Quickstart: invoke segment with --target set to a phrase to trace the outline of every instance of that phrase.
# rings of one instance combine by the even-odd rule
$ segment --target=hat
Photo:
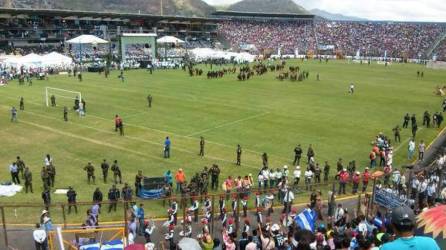
[[[296,166],[296,169],[300,169],[300,166]]]
[[[415,225],[415,217],[414,213],[412,209],[406,206],[402,206],[394,209],[393,208],[391,219],[392,224],[404,226],[408,226]]]
[[[41,214],[42,215],[48,213],[48,211],[47,210],[43,210]]]
[[[252,177],[252,174],[250,173],[247,175],[250,177]]]
[[[289,167],[286,165],[285,164],[283,168],[286,169]]]
[[[345,168],[343,168],[343,171],[347,171],[347,169]]]
[[[183,169],[181,168],[179,168],[179,171],[183,171]]]
[[[358,171],[355,173],[358,175],[360,175],[360,172]]]
[[[365,166],[365,170],[368,170],[370,168],[366,167]]]

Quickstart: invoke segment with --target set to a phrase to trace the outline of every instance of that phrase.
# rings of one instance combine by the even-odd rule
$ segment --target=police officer
[[[24,161],[22,160],[21,160],[20,156],[17,156],[16,164],[18,168],[20,175],[21,173],[22,180],[24,177],[24,170],[26,166],[25,165]]]
[[[315,154],[311,144],[310,143],[308,150],[307,149],[307,154],[308,162],[306,163],[310,163],[310,159],[315,156]]]
[[[119,184],[122,184],[122,180],[120,167],[119,166],[117,160],[115,160],[111,168],[111,171],[112,169],[115,184],[117,184],[117,179],[119,176]]]
[[[107,163],[106,159],[104,159],[102,164],[101,165],[102,172],[103,176],[104,183],[107,183],[108,172],[109,168],[109,164]]]
[[[44,167],[46,166],[42,167],[41,173],[41,177],[44,189],[48,189],[50,187],[50,183],[48,171],[46,167]]]
[[[32,182],[32,174],[28,167],[25,167],[24,175],[25,185],[25,192],[28,193],[28,188],[29,188],[31,193],[33,193]]]
[[[149,108],[151,108],[152,104],[153,97],[149,94],[147,97],[148,105]]]
[[[142,181],[144,177],[141,170],[140,169],[135,177],[135,194],[138,195],[140,190],[142,189]]]
[[[430,115],[428,111],[425,111],[423,117],[423,125],[425,125],[428,129],[430,126]]]
[[[56,97],[53,95],[52,94],[50,98],[51,100],[51,106],[54,107],[56,106]]]
[[[44,191],[43,191],[41,196],[45,206],[46,210],[49,210],[49,207],[51,203],[51,197],[50,193],[49,188],[45,188]]]
[[[401,130],[398,125],[394,128],[393,127],[394,137],[394,141],[397,142],[401,142],[400,137],[400,130]]]
[[[77,214],[77,210],[76,199],[77,194],[75,190],[70,186],[69,189],[66,194],[67,195],[68,207],[68,214],[72,213],[71,212],[71,207],[74,207],[75,211],[76,215]]]
[[[330,171],[330,167],[327,160],[326,162],[325,160],[324,170],[323,168],[324,174],[324,182],[327,182],[328,180],[329,173]]]
[[[49,179],[49,186],[54,187],[56,171],[55,166],[51,163],[47,166],[47,170],[49,178],[48,181]]]
[[[212,168],[210,169],[211,181],[211,189],[215,190],[218,189],[218,183],[219,185],[218,177],[219,179],[220,170],[217,164],[213,164]]]
[[[117,189],[115,185],[114,184],[110,190],[109,189],[108,195],[109,203],[110,201],[108,212],[110,213],[112,209],[113,208],[116,213],[117,202],[120,197],[120,193],[118,189]]]
[[[84,169],[87,173],[88,184],[90,184],[90,179],[94,180],[93,181],[93,184],[95,184],[95,179],[94,170],[95,172],[94,166],[90,163],[92,162],[88,162],[88,163],[84,168]]]
[[[200,149],[199,156],[204,157],[204,150],[205,142],[204,137],[201,137],[200,140]]]
[[[96,188],[96,189],[93,194],[93,202],[99,204],[100,207],[103,200],[103,195],[99,188]]]
[[[403,128],[407,128],[409,123],[410,117],[408,113],[406,113],[406,115],[404,117]]]
[[[268,157],[266,152],[265,151],[262,155],[262,161],[263,167],[268,167]]]
[[[21,96],[19,104],[20,108],[20,110],[24,110],[24,98],[22,97]]]
[[[415,126],[417,122],[416,120],[416,116],[417,115],[413,114],[410,119],[411,119],[411,127],[414,127]]]
[[[123,188],[122,189],[122,196],[124,201],[131,201],[132,199],[132,189],[127,185],[129,184],[125,183]]]
[[[300,144],[294,149],[295,157],[293,163],[294,166],[296,166],[300,164],[300,161],[302,153],[301,145]]]
[[[63,111],[63,113],[64,121],[67,122],[68,120],[68,109],[65,105]]]
[[[241,165],[241,161],[242,149],[239,143],[237,146],[237,152],[236,150],[237,156],[237,158],[236,165],[240,166]]]

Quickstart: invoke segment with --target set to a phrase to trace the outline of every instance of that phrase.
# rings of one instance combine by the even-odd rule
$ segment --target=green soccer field
[[[20,193],[10,198],[0,198],[0,203],[19,202],[41,204],[42,183],[39,175],[45,154],[50,153],[57,169],[56,188],[65,188],[70,185],[78,192],[78,201],[91,201],[95,186],[87,184],[86,172],[82,169],[90,160],[96,168],[97,186],[103,191],[105,200],[110,184],[104,184],[101,179],[100,162],[104,159],[119,161],[125,181],[133,187],[135,173],[141,169],[146,176],[160,176],[168,169],[184,168],[188,177],[205,166],[217,163],[222,170],[221,179],[229,175],[237,176],[251,173],[256,177],[261,165],[261,154],[267,151],[271,167],[280,167],[292,164],[294,146],[301,144],[305,154],[308,145],[312,144],[316,154],[316,161],[322,164],[328,159],[334,174],[336,160],[341,157],[345,164],[354,159],[361,169],[367,166],[370,143],[380,131],[393,137],[391,129],[402,122],[403,115],[407,112],[416,114],[419,127],[417,142],[422,139],[429,143],[435,138],[440,130],[421,126],[423,112],[428,109],[430,113],[440,111],[442,99],[433,93],[436,86],[444,83],[446,72],[429,70],[419,65],[402,64],[384,65],[350,64],[345,61],[324,63],[314,62],[288,61],[287,66],[298,65],[301,69],[310,71],[310,79],[303,82],[279,81],[275,79],[277,73],[268,73],[244,82],[237,81],[235,74],[219,79],[206,79],[207,68],[203,66],[205,74],[200,77],[190,77],[183,70],[160,70],[151,75],[146,70],[125,71],[125,83],[121,82],[116,71],[106,80],[102,74],[85,73],[83,82],[68,76],[50,76],[48,81],[34,80],[33,86],[21,86],[15,81],[0,89],[0,136],[2,143],[0,150],[0,177],[2,181],[10,179],[9,165],[19,154],[33,172],[34,194]],[[58,98],[56,108],[45,107],[45,87],[52,87],[81,92],[86,101],[86,116],[80,119],[73,110],[69,114],[69,122],[63,122],[63,106],[73,107],[73,100]],[[395,151],[394,161],[395,167],[407,163],[407,143],[411,132],[405,128],[402,133],[402,143],[394,145]],[[38,217],[37,209],[17,209],[15,216],[8,216],[8,222],[34,222]],[[25,111],[19,111],[17,123],[10,123],[9,111],[13,105],[18,108],[21,95],[25,101]],[[126,136],[122,137],[114,131],[114,114],[118,114],[123,118]],[[170,135],[172,142],[171,159],[162,158],[163,140]],[[235,166],[236,144],[241,144],[243,149],[242,167]],[[198,156],[200,135],[206,138],[206,156],[202,158]],[[147,210],[156,215],[165,215],[165,210],[157,202]],[[65,202],[67,197],[52,194],[53,202]],[[347,93],[350,82],[354,82],[356,87],[354,96]],[[72,216],[69,220],[80,221],[85,215],[83,207],[77,217]],[[148,109],[146,97],[150,93],[153,97],[153,107]],[[417,79],[416,70],[424,70],[424,79]],[[316,81],[316,72],[320,73],[320,81]],[[122,214],[114,214],[116,219]],[[305,202],[308,197],[301,197]]]

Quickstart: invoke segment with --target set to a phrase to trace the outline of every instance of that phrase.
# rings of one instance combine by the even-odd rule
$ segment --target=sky
[[[309,10],[316,8],[324,10],[333,13],[339,13],[344,15],[353,16],[364,18],[371,20],[383,20],[406,21],[446,22],[446,0],[296,0],[294,1]],[[240,1],[238,0],[203,0],[212,5],[227,5]]]

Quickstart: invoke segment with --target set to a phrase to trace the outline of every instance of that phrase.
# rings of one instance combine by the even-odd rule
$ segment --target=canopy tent
[[[158,39],[157,38],[157,43],[162,44],[181,44],[186,42],[173,36],[164,36],[162,37]]]
[[[52,52],[43,56],[32,53],[24,56],[2,56],[2,63],[9,67],[19,68],[22,67],[29,68],[52,67],[59,67],[70,66],[73,61],[71,58],[56,52]]]
[[[19,57],[19,61],[23,63],[36,64],[41,64],[43,59],[42,56],[38,55],[34,53],[31,53],[27,55],[20,58]]]
[[[252,62],[255,60],[256,56],[245,52],[240,53],[223,51],[222,50],[218,50],[207,48],[197,48],[189,51],[189,56],[198,62],[205,61],[209,59],[218,59],[233,60],[237,62]]]
[[[69,40],[68,39],[67,43],[76,44],[102,44],[107,43],[109,42],[105,40],[100,38],[93,35],[81,35],[77,37]]]
[[[73,60],[69,57],[56,52],[52,52],[43,56],[42,57],[42,64],[45,66],[51,66],[68,65],[72,64]]]

